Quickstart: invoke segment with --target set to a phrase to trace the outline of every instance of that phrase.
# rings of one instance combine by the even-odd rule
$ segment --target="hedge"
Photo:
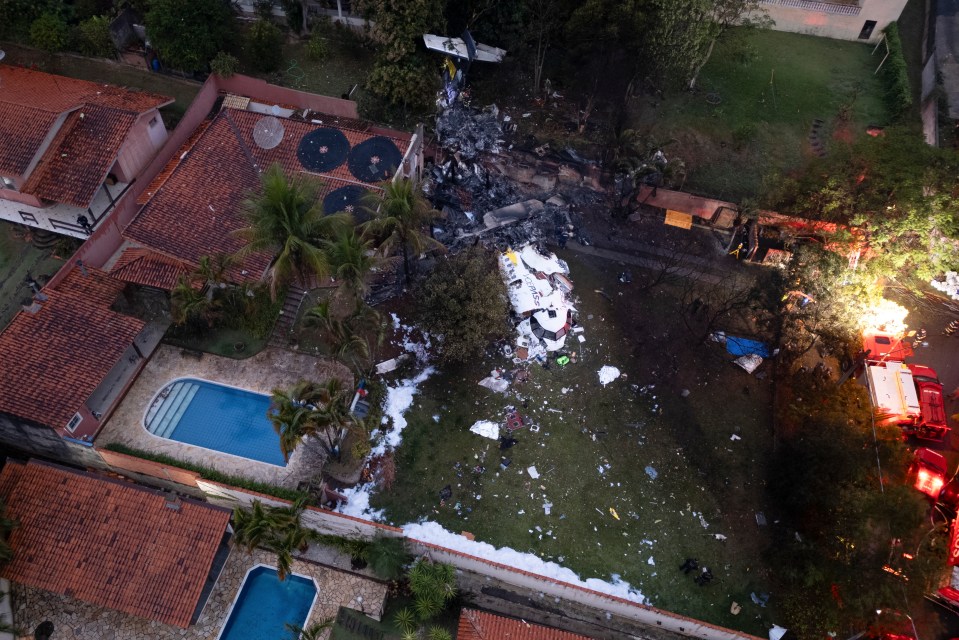
[[[902,46],[897,23],[893,22],[888,25],[884,31],[889,52],[888,58],[882,70],[883,79],[886,85],[886,102],[891,116],[895,119],[901,119],[909,110],[913,101],[913,96],[908,75],[908,69],[902,51]]]
[[[118,443],[111,443],[104,446],[107,450],[148,460],[198,473],[204,479],[276,497],[285,500],[294,501],[301,497],[308,497],[308,493],[249,480],[244,478],[226,474],[204,466],[178,460],[166,455],[153,453],[131,447]]]

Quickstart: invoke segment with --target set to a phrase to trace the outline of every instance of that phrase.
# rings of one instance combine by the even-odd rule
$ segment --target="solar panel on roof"
[[[319,128],[305,135],[300,142],[297,151],[297,156],[302,166],[308,170],[321,172],[333,170],[344,162],[350,152],[350,145],[345,135],[340,130],[329,128]]]
[[[262,149],[272,149],[279,145],[283,138],[285,130],[282,124],[278,118],[271,116],[261,118],[254,126],[253,137],[255,143]]]
[[[383,136],[375,136],[355,146],[349,153],[348,167],[352,175],[365,182],[378,182],[389,178],[398,167],[402,159],[402,153],[392,140]]]
[[[352,214],[357,223],[366,222],[370,217],[369,212],[363,207],[362,200],[370,192],[363,187],[352,185],[348,185],[335,190],[330,193],[324,198],[323,207],[325,213],[330,214],[341,212],[346,212]]]

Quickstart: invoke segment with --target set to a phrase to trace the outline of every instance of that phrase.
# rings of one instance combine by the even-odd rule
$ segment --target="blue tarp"
[[[764,358],[770,357],[770,352],[767,345],[758,341],[740,337],[726,335],[726,347],[728,352],[732,355],[737,357],[747,355],[754,354]]]

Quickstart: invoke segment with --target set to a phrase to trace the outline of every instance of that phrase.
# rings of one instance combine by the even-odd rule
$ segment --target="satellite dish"
[[[262,117],[254,126],[253,137],[255,143],[262,149],[272,149],[279,145],[283,138],[285,130],[278,118],[271,116]]]

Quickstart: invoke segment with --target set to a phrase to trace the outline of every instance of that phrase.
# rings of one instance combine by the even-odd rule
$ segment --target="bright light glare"
[[[909,311],[904,307],[894,302],[885,299],[877,305],[865,310],[859,320],[861,329],[865,330],[870,329],[879,330],[891,333],[901,333],[906,329],[905,319]]]
[[[918,471],[915,488],[929,496],[935,498],[937,497],[944,483],[944,479],[941,475],[931,472],[926,469],[921,469]]]

